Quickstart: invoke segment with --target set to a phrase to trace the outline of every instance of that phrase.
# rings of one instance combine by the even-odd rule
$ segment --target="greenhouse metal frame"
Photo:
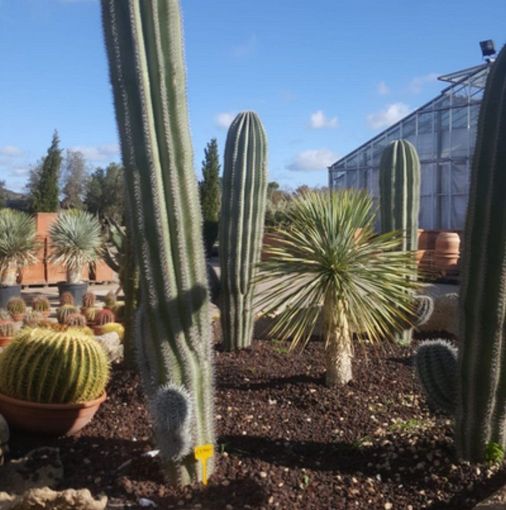
[[[418,150],[421,162],[421,190],[419,227],[432,230],[463,230],[468,197],[468,183],[477,127],[479,111],[490,63],[484,64],[439,77],[439,80],[451,83],[440,95],[396,123],[329,167],[329,186],[334,189],[339,188],[359,188],[366,189],[377,203],[379,195],[379,181],[378,176],[381,153],[387,144],[398,139],[410,140]]]

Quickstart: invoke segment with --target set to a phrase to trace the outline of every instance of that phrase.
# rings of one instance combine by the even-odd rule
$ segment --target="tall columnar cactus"
[[[405,251],[415,251],[417,247],[417,236],[420,199],[420,163],[416,148],[407,140],[396,140],[386,147],[383,152],[380,160],[379,177],[381,232],[400,231],[402,235],[402,242],[401,249]],[[410,344],[412,337],[412,329],[409,328],[398,334],[398,341],[403,344]],[[415,267],[413,258],[413,276],[415,276]]]
[[[109,364],[107,356],[101,345],[89,336],[74,329],[63,332],[57,332],[42,328],[23,329],[5,349],[0,358],[0,393],[22,400],[43,403],[76,403],[90,401],[102,396],[109,377]]]
[[[420,163],[416,148],[407,140],[396,140],[384,149],[380,160],[379,179],[381,226],[381,231],[386,232],[397,230],[402,232],[403,236],[402,249],[408,251],[417,250],[417,236],[420,195]]]
[[[153,403],[150,407],[162,460],[168,480],[182,484],[202,479],[203,466],[195,461],[194,447],[215,443],[213,400],[212,342],[209,315],[209,303],[197,181],[193,170],[192,151],[188,121],[180,9],[179,0],[101,0],[106,43],[128,193],[128,203],[133,215],[133,234],[140,273],[140,307],[136,350],[141,374],[148,397]],[[180,449],[166,448],[167,426],[177,421],[185,429],[180,433],[188,439],[180,442]],[[207,473],[212,474],[213,462],[207,461]],[[174,398],[174,392],[180,391],[181,399]]]
[[[480,111],[476,144],[470,182],[469,201],[465,231],[463,253],[463,279],[460,297],[460,339],[458,381],[459,391],[456,418],[456,437],[458,453],[465,460],[484,460],[487,445],[494,443],[506,448],[506,170],[506,50],[504,47],[490,70]]]
[[[260,258],[263,236],[263,229],[265,212],[267,179],[266,170],[266,136],[260,120],[254,112],[239,113],[229,128],[225,147],[223,179],[222,204],[219,232],[221,276],[220,304],[224,346],[228,351],[247,347],[251,344],[254,319],[252,305],[254,289],[253,281]]]

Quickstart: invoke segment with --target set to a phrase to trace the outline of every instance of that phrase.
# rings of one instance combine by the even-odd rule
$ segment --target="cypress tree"
[[[205,250],[208,257],[212,255],[212,249],[217,238],[221,199],[220,179],[219,177],[220,169],[217,140],[213,137],[204,150],[205,156],[202,165],[202,171],[203,179],[200,185],[200,193],[203,221],[203,230]]]
[[[38,180],[38,184],[32,195],[32,206],[33,212],[57,212],[59,205],[59,181],[60,169],[62,161],[62,151],[59,146],[60,141],[56,129],[53,135],[52,142],[43,161]]]

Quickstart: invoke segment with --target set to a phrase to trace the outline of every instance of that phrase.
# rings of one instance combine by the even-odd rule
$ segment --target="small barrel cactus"
[[[17,315],[21,315],[25,313],[26,311],[26,306],[25,302],[22,298],[18,297],[14,297],[9,300],[7,304],[7,309],[8,311],[12,316]]]
[[[65,324],[66,318],[70,315],[79,313],[79,310],[73,305],[67,304],[69,305],[64,305],[60,306],[57,310],[57,319],[60,324]]]
[[[95,320],[95,324],[99,326],[102,326],[106,324],[111,323],[115,321],[115,316],[111,309],[103,308],[104,309],[100,310],[96,313]]]
[[[105,334],[113,332],[117,333],[121,341],[123,341],[124,337],[125,330],[123,325],[119,323],[115,322],[110,322],[100,326],[100,334]]]
[[[112,310],[115,306],[117,302],[116,294],[112,291],[109,291],[106,295],[104,299],[104,306],[107,308]]]
[[[96,297],[94,293],[92,292],[86,292],[83,297],[82,304],[83,308],[91,308],[95,306],[96,301]]]
[[[419,343],[414,359],[416,372],[425,394],[430,405],[446,414],[450,415],[454,413],[456,404],[457,349],[449,342],[444,340],[430,340]]]
[[[94,339],[76,329],[71,328],[64,332],[57,332],[43,328],[23,329],[5,349],[0,357],[0,393],[22,400],[43,403],[77,403],[95,400],[103,395],[109,376],[109,363],[105,351]]]
[[[79,313],[72,313],[74,314],[69,314],[65,319],[64,324],[65,324],[72,327],[85,327],[87,323],[85,316]]]
[[[9,320],[4,320],[0,321],[0,337],[8,338],[13,336],[15,330],[13,321]]]
[[[82,308],[81,311],[82,315],[85,317],[88,324],[94,324],[98,310],[96,307],[91,307],[89,308]]]
[[[26,314],[23,320],[23,326],[28,327],[35,327],[42,323],[46,318],[44,314],[42,312],[34,311],[32,310]]]
[[[74,296],[68,291],[64,291],[60,296],[60,305],[74,305],[75,303]]]
[[[45,313],[50,311],[50,303],[48,299],[46,297],[42,296],[37,296],[39,297],[35,297],[32,301],[32,310],[38,312]]]

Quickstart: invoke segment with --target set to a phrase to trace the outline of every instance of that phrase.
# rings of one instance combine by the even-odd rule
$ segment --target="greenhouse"
[[[379,192],[378,174],[380,157],[383,149],[390,142],[397,139],[405,139],[411,141],[417,148],[421,162],[421,194],[419,226],[425,229],[461,230],[464,226],[468,195],[468,180],[475,141],[479,110],[487,77],[491,63],[487,63],[439,77],[438,79],[451,84],[438,96],[333,164],[329,168],[329,187],[334,188],[365,188],[377,200]]]

